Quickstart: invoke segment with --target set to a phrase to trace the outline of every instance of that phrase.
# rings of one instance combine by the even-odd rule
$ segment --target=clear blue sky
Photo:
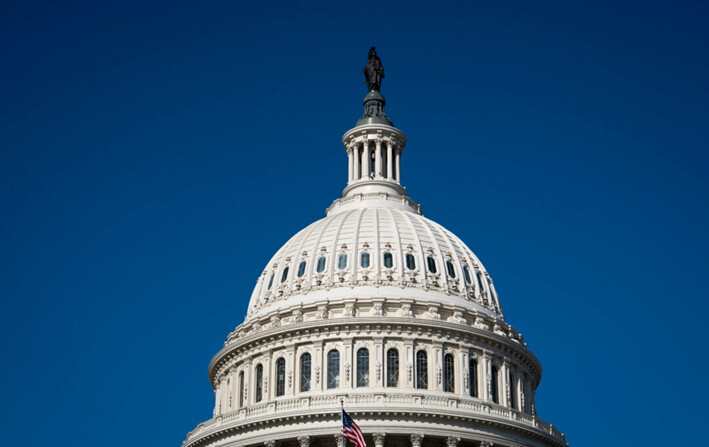
[[[293,233],[320,217],[346,184],[346,155],[339,138],[359,119],[365,87],[361,71],[370,45],[376,45],[387,72],[383,85],[389,115],[410,141],[402,159],[403,182],[426,215],[460,236],[484,262],[496,283],[507,320],[521,332],[545,368],[537,402],[541,417],[561,428],[572,446],[703,445],[707,392],[708,158],[708,11],[705,2],[445,2],[441,3],[333,2],[10,2],[4,2],[0,22],[0,299],[2,444],[9,446],[179,445],[187,432],[212,415],[213,395],[206,374],[208,361],[243,318],[253,284],[272,255]]]

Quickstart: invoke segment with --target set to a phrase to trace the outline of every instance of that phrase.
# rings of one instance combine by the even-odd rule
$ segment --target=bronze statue
[[[379,91],[381,86],[382,79],[384,78],[384,69],[381,60],[376,53],[375,47],[370,47],[368,60],[363,70],[365,75],[365,79],[370,91]]]

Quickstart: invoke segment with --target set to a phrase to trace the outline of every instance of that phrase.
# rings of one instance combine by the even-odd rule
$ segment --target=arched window
[[[283,396],[285,393],[285,358],[279,358],[276,362],[276,396]]]
[[[508,370],[508,376],[510,395],[510,400],[509,404],[511,409],[517,409],[516,400],[516,388],[514,379],[513,374],[511,370]]]
[[[326,258],[327,257],[323,256],[318,259],[316,269],[317,273],[321,273],[324,271],[326,262]]]
[[[406,262],[406,267],[410,270],[414,270],[416,267],[415,258],[413,254],[409,253],[407,253],[405,258]]]
[[[469,361],[469,373],[470,387],[469,392],[471,397],[478,397],[478,369],[477,360],[471,357]]]
[[[281,279],[281,283],[284,283],[286,280],[288,275],[289,267],[285,267],[282,273]]]
[[[339,351],[335,350],[331,350],[328,354],[327,358],[328,360],[327,364],[328,366],[328,377],[327,388],[339,388],[340,370],[340,356]]]
[[[445,392],[454,392],[455,388],[455,367],[453,354],[448,353],[444,357],[444,374],[443,383]]]
[[[275,273],[274,275],[273,273],[270,277],[269,283],[268,284],[268,288],[266,289],[270,290],[272,286],[274,278]]]
[[[263,366],[260,364],[256,366],[256,382],[255,401],[260,402],[263,397]]]
[[[397,349],[391,347],[387,352],[387,387],[398,387],[399,371],[399,355]]]
[[[383,256],[383,263],[385,268],[392,268],[393,264],[393,257],[391,253],[389,252],[385,252]]]
[[[342,270],[346,269],[347,265],[347,254],[345,253],[340,253],[338,257],[338,269]]]
[[[244,394],[244,373],[242,370],[239,374],[239,395],[238,400],[240,409],[242,406],[243,408],[244,400],[243,402]]]
[[[456,273],[453,265],[451,261],[449,259],[447,262],[446,260],[446,265],[448,274],[451,278],[455,278],[456,277]]]
[[[302,261],[301,261],[298,268],[297,275],[298,277],[302,277],[304,275],[306,266],[306,261],[304,260]]]
[[[416,388],[421,389],[427,389],[428,385],[428,376],[427,353],[423,350],[419,350],[416,355]]]
[[[464,277],[465,281],[467,284],[471,284],[471,278],[469,269],[466,264],[465,266],[464,264],[463,269]]]
[[[356,387],[365,387],[369,385],[369,351],[365,348],[360,348],[357,352],[357,376]]]
[[[303,353],[300,358],[300,391],[305,392],[310,391],[311,377],[311,355],[308,353]]]
[[[367,252],[363,252],[361,255],[361,259],[360,264],[362,268],[368,268],[370,265],[370,254]]]
[[[498,388],[498,368],[494,364],[491,368],[491,376],[490,380],[491,390],[491,398],[494,403],[499,403]]]
[[[428,256],[427,259],[427,266],[430,273],[434,273],[434,275],[437,271],[436,263],[434,258],[430,256]]]

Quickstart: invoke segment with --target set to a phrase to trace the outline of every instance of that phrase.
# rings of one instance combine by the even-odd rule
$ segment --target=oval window
[[[345,253],[341,253],[338,257],[338,269],[343,270],[346,268],[347,264],[347,254]]]
[[[316,271],[319,273],[321,273],[324,271],[325,267],[326,260],[325,256],[323,256],[318,259]]]
[[[409,270],[413,270],[416,268],[415,259],[414,255],[409,253],[409,254],[406,255],[406,265]]]
[[[392,268],[393,264],[393,257],[391,253],[390,252],[386,252],[385,254],[384,252],[383,259],[384,267],[387,268]]]
[[[433,257],[429,256],[428,258],[427,256],[427,264],[429,272],[434,273],[434,275],[437,271],[435,259]]]
[[[304,274],[305,273],[306,261],[301,261],[301,263],[299,265],[297,275],[298,277],[302,277]]]
[[[370,264],[370,256],[368,252],[365,252],[361,254],[361,263],[360,263],[362,268],[369,268]]]
[[[448,274],[451,278],[455,278],[456,276],[455,270],[453,264],[452,265],[451,261],[446,261],[446,265]]]
[[[282,283],[284,283],[286,281],[289,269],[289,267],[285,267],[282,273],[281,282]]]

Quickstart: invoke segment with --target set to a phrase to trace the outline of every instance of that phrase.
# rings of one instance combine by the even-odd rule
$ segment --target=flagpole
[[[341,405],[341,426],[344,422],[344,406],[343,399],[340,399]],[[345,447],[345,443],[346,443],[344,436],[342,434],[342,429],[341,431],[341,437],[340,435],[341,441],[341,446],[339,447]]]

